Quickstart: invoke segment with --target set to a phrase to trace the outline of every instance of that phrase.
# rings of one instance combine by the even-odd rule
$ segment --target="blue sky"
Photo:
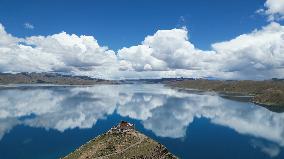
[[[210,49],[211,44],[217,42],[231,39],[241,34],[249,32],[256,28],[260,28],[267,23],[266,19],[262,16],[254,13],[263,6],[265,0],[173,0],[80,0],[48,0],[44,1],[32,0],[0,0],[0,21],[5,27],[8,32],[18,37],[22,37],[34,35],[48,35],[58,33],[62,31],[79,35],[93,35],[102,45],[106,45],[115,50],[119,49],[125,46],[130,46],[138,44],[143,40],[145,36],[154,34],[157,30],[168,29],[185,26],[190,30],[190,38],[191,42],[201,49]],[[33,25],[35,29],[24,29],[23,24],[28,22]]]
[[[255,79],[284,78],[284,0],[173,0],[55,0],[0,0],[0,72],[56,72],[77,75],[85,75],[98,78],[116,79],[121,78],[149,78],[172,77],[212,77],[224,79]]]

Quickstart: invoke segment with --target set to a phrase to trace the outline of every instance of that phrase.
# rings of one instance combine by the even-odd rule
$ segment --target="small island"
[[[159,143],[144,135],[136,130],[135,129],[134,125],[125,121],[121,121],[118,125],[113,127],[105,133],[91,140],[62,159],[101,159],[106,158],[119,159],[124,158],[155,159],[159,158],[160,159],[176,159],[177,157],[172,154],[168,151],[166,147]]]

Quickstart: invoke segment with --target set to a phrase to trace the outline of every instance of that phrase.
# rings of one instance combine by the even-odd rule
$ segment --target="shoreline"
[[[277,82],[276,86],[281,84],[281,87],[275,87],[275,82],[273,81],[249,81],[249,86],[253,88],[254,92],[249,90],[248,88],[236,88],[239,90],[245,89],[247,91],[234,91],[234,89],[243,82],[248,82],[246,81],[220,81],[198,80],[186,80],[184,81],[172,81],[164,83],[167,87],[181,91],[192,92],[202,92],[215,93],[221,97],[226,98],[233,100],[242,101],[243,98],[245,102],[250,102],[255,104],[266,108],[274,112],[284,112],[284,92],[282,91],[284,84],[284,82]],[[254,90],[258,90],[259,85],[266,88],[260,91],[256,91]],[[270,86],[262,86],[268,83],[274,87]],[[232,89],[231,88],[233,84],[237,86]]]

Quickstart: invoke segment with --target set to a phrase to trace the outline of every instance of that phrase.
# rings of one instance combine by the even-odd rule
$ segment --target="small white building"
[[[134,129],[134,124],[128,123],[130,122],[122,121],[118,124],[118,125],[112,128],[111,127],[111,132],[117,133],[128,132],[126,131],[130,130]]]

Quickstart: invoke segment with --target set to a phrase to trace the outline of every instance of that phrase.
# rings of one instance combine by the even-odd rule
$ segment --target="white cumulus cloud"
[[[256,12],[260,13],[263,13],[268,16],[268,21],[283,20],[284,18],[284,0],[266,0],[265,4],[264,5],[265,9],[260,9]]]
[[[121,69],[125,70],[126,69],[140,71],[165,71],[175,69],[185,69],[192,70],[206,68],[205,62],[210,59],[209,54],[214,53],[200,50],[195,48],[193,44],[189,42],[187,34],[189,33],[184,27],[183,29],[161,30],[157,31],[153,36],[147,36],[141,45],[124,48],[118,51],[118,56],[121,61],[120,62]],[[205,56],[209,57],[205,60]]]
[[[100,46],[95,38],[91,36],[83,36],[85,35],[78,36],[74,34],[68,34],[64,32],[48,36],[33,36],[22,39],[17,38],[7,33],[2,25],[0,25],[0,71],[3,72],[65,72],[75,74],[83,74],[92,76],[96,76],[104,78],[108,78],[111,73],[112,69],[117,64],[115,52],[106,47]]]
[[[284,75],[284,27],[276,23],[272,23],[259,30],[256,30],[251,33],[241,35],[232,40],[213,44],[212,46],[216,54],[214,59],[217,59],[217,71],[222,72],[229,73],[231,78],[259,78],[261,79],[273,77],[283,77]]]
[[[261,79],[273,77],[284,77],[284,27],[277,23],[274,22],[258,30],[255,30],[250,33],[241,35],[231,40],[212,44],[212,51],[206,51],[195,48],[193,44],[189,40],[187,35],[188,31],[184,29],[161,30],[151,36],[147,36],[143,42],[139,45],[121,49],[118,52],[118,56],[120,60],[120,69],[123,70],[148,71],[175,71],[174,75],[203,77],[204,76],[211,76],[223,78],[238,78]]]

